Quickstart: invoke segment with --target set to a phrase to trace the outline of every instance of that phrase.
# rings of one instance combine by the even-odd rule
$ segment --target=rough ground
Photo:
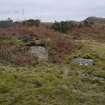
[[[39,27],[34,26],[30,27],[31,26],[24,26],[19,24],[15,26],[17,27],[0,28],[0,105],[105,105],[105,40],[104,42],[105,36],[105,26],[103,25],[82,26],[76,27],[67,34],[63,34],[52,30],[47,26],[40,25]],[[95,63],[90,66],[80,65],[71,63],[73,60],[79,58],[91,60]],[[48,56],[48,62],[39,62],[37,55],[42,57],[42,54]],[[48,55],[45,51],[38,49],[43,47],[47,49]],[[31,50],[31,55],[30,53],[30,47],[35,49]],[[32,57],[34,53],[35,57]]]
[[[19,67],[11,65],[4,66],[2,63],[0,66],[0,105],[104,105],[105,103],[105,51],[104,46],[105,44],[100,42],[83,40],[82,41],[78,40],[80,41],[76,41],[76,42],[78,46],[76,50],[66,58],[69,58],[69,60],[65,58],[67,63],[65,64],[49,64],[51,63],[40,64],[32,66]],[[72,65],[70,61],[76,57],[90,58],[95,61],[95,65],[91,67],[87,67],[76,65]]]

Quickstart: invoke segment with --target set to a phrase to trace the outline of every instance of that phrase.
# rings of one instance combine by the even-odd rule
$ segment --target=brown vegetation
[[[6,37],[9,41],[9,37],[11,40],[12,36],[14,38],[18,38],[23,36],[29,38],[26,36],[30,36],[31,37],[33,41],[39,40],[40,42],[41,43],[42,43],[48,48],[49,52],[49,61],[55,63],[62,63],[64,62],[64,58],[66,54],[70,53],[72,49],[72,45],[70,40],[68,38],[64,37],[64,35],[58,32],[56,32],[43,26],[35,27],[37,26],[30,26],[16,25],[15,27],[3,28],[0,29],[0,35],[1,39],[3,38],[5,39]],[[10,59],[14,62],[19,65],[24,64],[32,64],[33,62],[33,57],[31,57],[28,53],[28,51],[27,51],[23,54],[20,50],[20,48],[24,47],[27,48],[27,44],[28,43],[24,42],[22,43],[27,43],[25,44],[23,44],[23,46],[16,43],[12,43],[8,42],[10,43],[4,43],[6,44],[5,46],[5,48],[3,43],[1,43],[2,47],[0,47],[0,51],[2,52],[2,50],[6,53],[2,53],[5,54],[0,56],[4,57],[3,56],[7,58],[6,56],[9,56],[9,59]],[[11,47],[14,46],[14,49],[11,50]],[[29,43],[31,43],[30,39],[28,42]],[[12,57],[9,55],[8,54],[10,53],[12,56]],[[9,48],[9,53],[7,54],[8,50]],[[15,50],[15,55],[14,53]]]

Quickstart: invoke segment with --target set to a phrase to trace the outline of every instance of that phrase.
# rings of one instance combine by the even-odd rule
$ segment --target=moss
[[[46,64],[43,65],[39,64],[41,65],[31,66],[22,67],[10,66],[5,66],[1,65],[0,68],[0,104],[3,105],[30,105],[28,104],[36,105],[64,105],[66,104],[71,105],[84,104],[84,103],[88,104],[88,102],[92,104],[93,105],[97,105],[99,104],[104,105],[104,99],[102,100],[102,104],[99,100],[98,97],[92,98],[92,94],[89,94],[89,92],[91,92],[95,95],[98,91],[99,97],[104,90],[105,84],[101,85],[96,81],[95,83],[90,80],[88,82],[82,79],[81,81],[81,74],[85,72],[94,73],[98,70],[95,68],[86,68],[77,66],[69,65],[64,65]],[[67,68],[68,70],[68,74],[66,78],[64,78],[65,72],[64,72]],[[93,87],[97,82],[97,86],[93,88]],[[102,98],[104,98],[105,97],[103,94]],[[96,100],[97,98],[97,102]]]
[[[94,74],[99,77],[101,77],[105,79],[105,71],[96,71]]]
[[[21,40],[14,37],[9,37],[11,38],[7,37],[4,37],[6,38],[0,38],[0,44],[10,44],[19,46],[24,45],[28,44],[27,43]]]

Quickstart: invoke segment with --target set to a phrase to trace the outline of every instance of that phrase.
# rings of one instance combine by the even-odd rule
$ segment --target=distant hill
[[[104,23],[105,25],[105,18],[97,17],[87,17],[89,18],[85,19],[85,21],[97,23]]]

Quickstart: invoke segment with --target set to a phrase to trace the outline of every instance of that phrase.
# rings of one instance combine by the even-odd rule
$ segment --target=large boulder
[[[82,66],[93,66],[94,65],[94,61],[91,59],[78,58],[76,58],[72,60],[72,63],[75,64]]]
[[[30,53],[34,56],[38,58],[38,61],[48,61],[48,51],[46,47],[42,46],[31,46],[30,49]]]

